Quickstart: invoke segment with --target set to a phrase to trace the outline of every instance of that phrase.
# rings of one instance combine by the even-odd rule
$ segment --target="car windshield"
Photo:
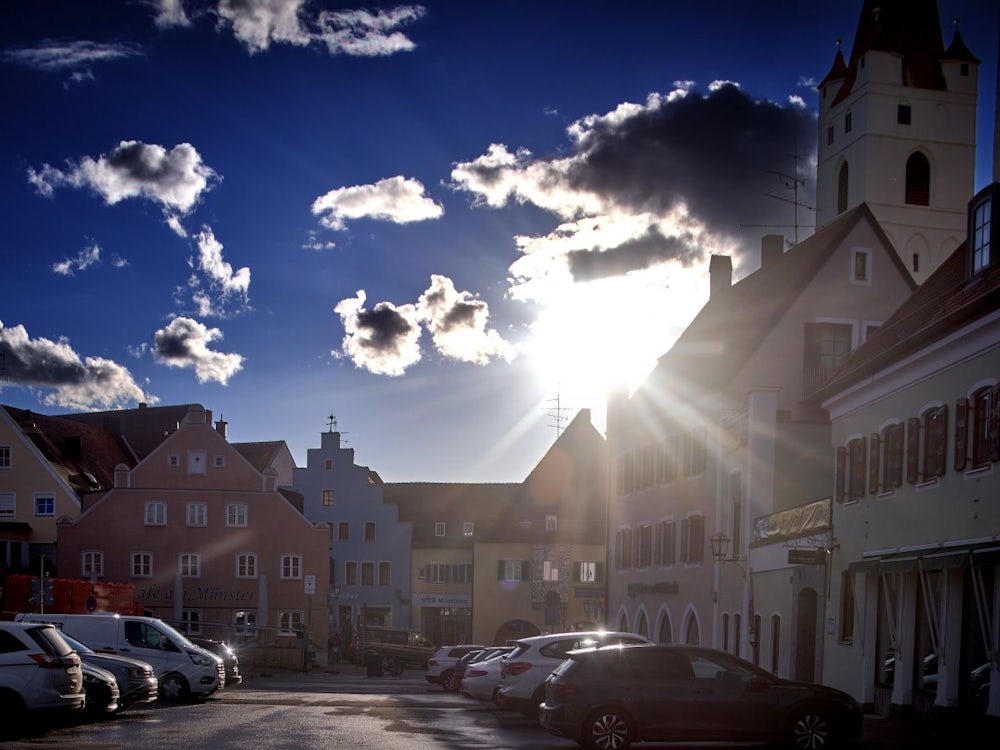
[[[86,654],[94,654],[94,651],[84,644],[69,636],[63,632],[61,635],[71,648],[79,653]]]

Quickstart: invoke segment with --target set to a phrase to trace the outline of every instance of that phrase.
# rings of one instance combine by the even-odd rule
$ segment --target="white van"
[[[95,651],[131,657],[151,664],[158,677],[160,697],[177,700],[192,697],[205,697],[223,688],[225,683],[224,665],[221,658],[191,643],[185,636],[159,619],[141,616],[106,614],[29,614],[16,614],[15,621],[51,623]]]

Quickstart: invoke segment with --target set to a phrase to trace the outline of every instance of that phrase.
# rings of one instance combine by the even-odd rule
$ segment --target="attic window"
[[[970,248],[973,274],[980,272],[991,263],[991,232],[993,201],[991,195],[988,196],[972,209],[971,216]]]
[[[847,133],[851,132],[852,128],[852,112],[847,112],[845,116],[844,123],[844,132]]]
[[[434,528],[436,537],[444,537],[446,534],[446,526],[445,522],[436,522]]]
[[[214,468],[221,468],[225,466],[225,457],[222,455],[217,455],[213,457]]]
[[[545,527],[546,531],[553,532],[557,530],[558,524],[557,516],[553,515],[547,515],[545,521]]]
[[[899,124],[910,125],[912,118],[912,109],[910,104],[899,104],[897,107],[897,123]]]
[[[463,536],[469,537],[473,536],[474,532],[474,522],[463,522]]]
[[[179,467],[179,454],[168,454],[167,460],[168,466],[173,467]]]
[[[962,63],[960,66],[960,75],[963,77],[969,77],[969,67],[968,63]]]
[[[851,283],[857,285],[871,285],[871,267],[870,250],[855,248],[852,253],[852,268]]]

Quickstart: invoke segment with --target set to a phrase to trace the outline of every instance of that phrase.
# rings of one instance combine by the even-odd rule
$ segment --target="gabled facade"
[[[936,0],[864,0],[848,61],[838,49],[832,68],[819,85],[819,123],[816,224],[820,228],[851,208],[866,202],[916,281],[921,282],[963,241],[965,230],[965,204],[974,189],[976,115],[979,61],[966,47],[957,26],[948,49],[944,48]]]
[[[993,183],[969,203],[969,239],[904,303],[873,339],[854,353],[820,394],[833,422],[829,473],[836,476],[833,511],[837,540],[831,556],[830,628],[825,650],[823,682],[842,688],[881,712],[927,708],[976,710],[1000,717],[1000,669],[997,665],[1000,625],[1000,257],[998,235],[990,230],[1000,218],[1000,184]]]
[[[804,398],[848,353],[866,339],[913,290],[913,282],[868,208],[862,204],[784,254],[782,238],[765,237],[761,268],[733,285],[728,277],[713,278],[710,300],[631,397],[620,393],[608,403],[608,442],[613,472],[608,517],[608,625],[642,634],[656,641],[709,644],[742,655],[781,675],[814,680],[820,672],[826,578],[820,565],[796,563],[788,554],[791,548],[812,559],[829,545],[829,423],[825,413]],[[726,546],[716,559],[712,543]],[[715,274],[725,273],[726,264],[715,263]]]
[[[604,623],[605,519],[607,488],[607,457],[605,439],[592,427],[589,410],[581,410],[522,483],[489,484],[387,483],[385,497],[399,504],[401,516],[413,521],[413,624],[438,644],[470,642],[498,645],[515,638]]]
[[[367,467],[355,464],[355,450],[342,445],[341,433],[332,429],[321,434],[321,446],[307,450],[307,466],[294,470],[293,486],[304,498],[304,514],[311,520],[328,524],[331,534],[328,544],[330,574],[331,632],[338,632],[342,643],[349,643],[358,624],[405,628],[410,626],[410,577],[412,524],[399,520],[398,507],[383,498],[383,484],[377,473]]]
[[[286,656],[295,665],[303,665],[305,652],[312,651],[320,663],[325,661],[329,619],[326,597],[329,581],[328,526],[308,521],[276,483],[280,471],[270,465],[261,472],[224,438],[222,425],[213,428],[205,408],[192,404],[178,428],[162,440],[133,469],[122,463],[115,467],[113,488],[76,518],[58,524],[58,555],[60,575],[132,583],[147,611],[191,633],[242,639],[265,648],[272,660]]]

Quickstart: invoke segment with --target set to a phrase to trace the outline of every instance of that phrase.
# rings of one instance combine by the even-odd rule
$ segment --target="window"
[[[647,488],[653,485],[654,477],[654,450],[651,444],[643,445],[640,451],[639,484],[640,488]]]
[[[338,541],[349,541],[350,533],[350,526],[349,522],[338,522]]]
[[[375,541],[376,537],[376,522],[365,522],[364,527],[364,540],[367,542],[371,542]]]
[[[845,116],[844,123],[844,132],[847,133],[851,132],[852,128],[852,122],[853,118],[851,112],[847,112]]]
[[[852,283],[857,284],[871,284],[870,269],[870,250],[866,249],[853,249],[852,254],[853,259],[852,266]]]
[[[181,632],[187,635],[197,635],[201,633],[201,610],[191,609],[183,609],[181,613]]]
[[[247,636],[253,636],[256,632],[256,624],[257,614],[256,610],[240,610],[234,612],[233,619],[236,635]]]
[[[972,469],[984,468],[1000,458],[1000,386],[992,386],[978,390],[972,400]]]
[[[660,544],[660,552],[658,563],[664,565],[673,565],[676,561],[676,523],[672,520],[663,520],[658,523]]]
[[[303,615],[302,611],[280,611],[278,616],[279,624],[279,634],[284,636],[297,635],[303,630]]]
[[[542,564],[542,581],[557,582],[559,579],[559,572],[558,563],[550,560],[544,560]]]
[[[247,505],[244,503],[231,503],[226,505],[226,525],[230,527],[247,527]]]
[[[922,481],[928,481],[942,476],[946,473],[947,449],[947,407],[942,405],[926,410],[921,417],[923,438],[922,465]]]
[[[621,528],[616,534],[616,569],[625,569],[633,567],[632,548],[632,529],[628,528]]]
[[[473,565],[470,563],[457,563],[452,566],[452,579],[454,583],[469,584],[473,583]]]
[[[771,616],[771,670],[772,674],[777,674],[780,665],[781,621],[780,615],[775,614]],[[760,615],[755,615],[757,634],[754,649],[754,663],[759,665]]]
[[[703,473],[706,468],[707,455],[706,438],[706,432],[704,428],[697,428],[691,432],[690,455],[690,474],[695,475]]]
[[[851,324],[827,322],[805,324],[804,369],[805,387],[806,393],[810,393],[827,381],[846,358],[851,350],[853,328]]]
[[[834,141],[834,126],[829,126],[827,130],[827,144],[832,145]]]
[[[349,561],[345,563],[345,585],[357,585],[357,580],[358,569],[357,562],[353,561]]]
[[[151,577],[153,572],[152,563],[153,557],[151,552],[133,552],[131,555],[131,577]]]
[[[203,527],[207,525],[207,504],[201,502],[187,503],[186,514],[186,525],[190,527]]]
[[[600,561],[579,561],[576,566],[576,573],[575,582],[591,584],[598,584],[603,583],[603,571],[604,563]]]
[[[866,440],[863,436],[850,441],[847,446],[847,470],[846,474],[847,486],[847,497],[848,501],[855,501],[863,497],[865,493],[866,481],[865,473],[866,469]]]
[[[649,567],[652,562],[652,526],[648,523],[643,523],[637,530],[638,554],[638,567]]]
[[[700,515],[695,515],[683,518],[681,529],[681,560],[685,563],[697,563],[702,561],[704,545],[704,517]]]
[[[972,223],[970,239],[972,264],[972,274],[977,273],[990,264],[991,258],[991,245],[992,199],[988,197],[972,210]],[[0,468],[2,468],[2,458],[0,458]]]
[[[361,585],[370,586],[374,585],[374,562],[361,562]]]
[[[378,565],[378,585],[387,587],[391,585],[391,563],[387,561],[381,561]]]
[[[553,532],[557,530],[558,526],[558,521],[557,516],[553,515],[547,515],[545,519],[545,530],[549,532]]]
[[[254,553],[239,553],[236,557],[236,577],[241,578],[257,578],[257,555]]]
[[[335,491],[332,489],[322,489],[322,505],[325,507],[329,507],[334,505],[335,495]]]
[[[161,526],[166,524],[166,503],[159,501],[152,501],[145,504],[145,525],[150,526]]]
[[[853,640],[855,608],[854,574],[846,570],[841,575],[840,608],[840,618],[838,640],[842,642],[849,642]]]
[[[911,105],[905,104],[899,104],[897,107],[897,124],[911,125],[912,111]]]
[[[527,560],[511,559],[502,559],[498,561],[498,580],[509,582],[530,580],[529,564]]]
[[[902,483],[904,444],[904,430],[902,422],[886,426],[881,433],[882,452],[881,475],[878,489],[884,493],[900,487]]]
[[[474,522],[463,522],[463,536],[470,537],[474,535]]]
[[[81,574],[82,578],[100,577],[104,575],[104,555],[102,551],[92,550],[84,550],[81,554]]]
[[[34,496],[34,515],[37,517],[52,517],[55,513],[55,499],[53,494],[49,493],[39,493]]]
[[[730,474],[729,479],[730,510],[731,520],[731,548],[733,558],[739,558],[742,548],[743,484],[741,471],[737,471]]]
[[[11,467],[11,448],[8,446],[0,446],[0,470],[9,470]]]
[[[915,152],[907,160],[905,171],[905,204],[929,206],[930,180],[930,164],[926,156],[919,152]]]
[[[449,565],[442,563],[431,563],[426,566],[426,577],[429,582],[437,584],[449,583],[451,570]]]
[[[443,522],[435,522],[434,532],[436,537],[444,537],[446,533],[446,524]]]
[[[167,457],[167,462],[169,467],[179,467],[179,454],[169,454]]]
[[[837,193],[837,214],[845,212],[848,206],[848,195],[849,173],[848,163],[846,161],[842,163],[838,172]]]
[[[15,493],[9,492],[0,492],[0,518],[7,518],[15,516],[16,510]]]
[[[281,556],[281,578],[286,579],[301,579],[302,575],[302,559],[301,555],[290,554],[286,554]]]
[[[223,468],[225,465],[225,457],[222,455],[217,455],[213,457],[213,464],[215,468]]]
[[[667,437],[665,441],[664,450],[664,482],[671,482],[677,479],[680,462],[680,438],[676,435]]]
[[[180,573],[182,578],[196,578],[200,577],[200,554],[186,553],[179,556],[179,561]]]
[[[206,454],[204,450],[188,450],[188,475],[196,475],[205,474],[207,465],[206,458]]]
[[[326,471],[330,471],[333,470],[333,460],[331,459],[326,459],[324,464],[325,468]]]

